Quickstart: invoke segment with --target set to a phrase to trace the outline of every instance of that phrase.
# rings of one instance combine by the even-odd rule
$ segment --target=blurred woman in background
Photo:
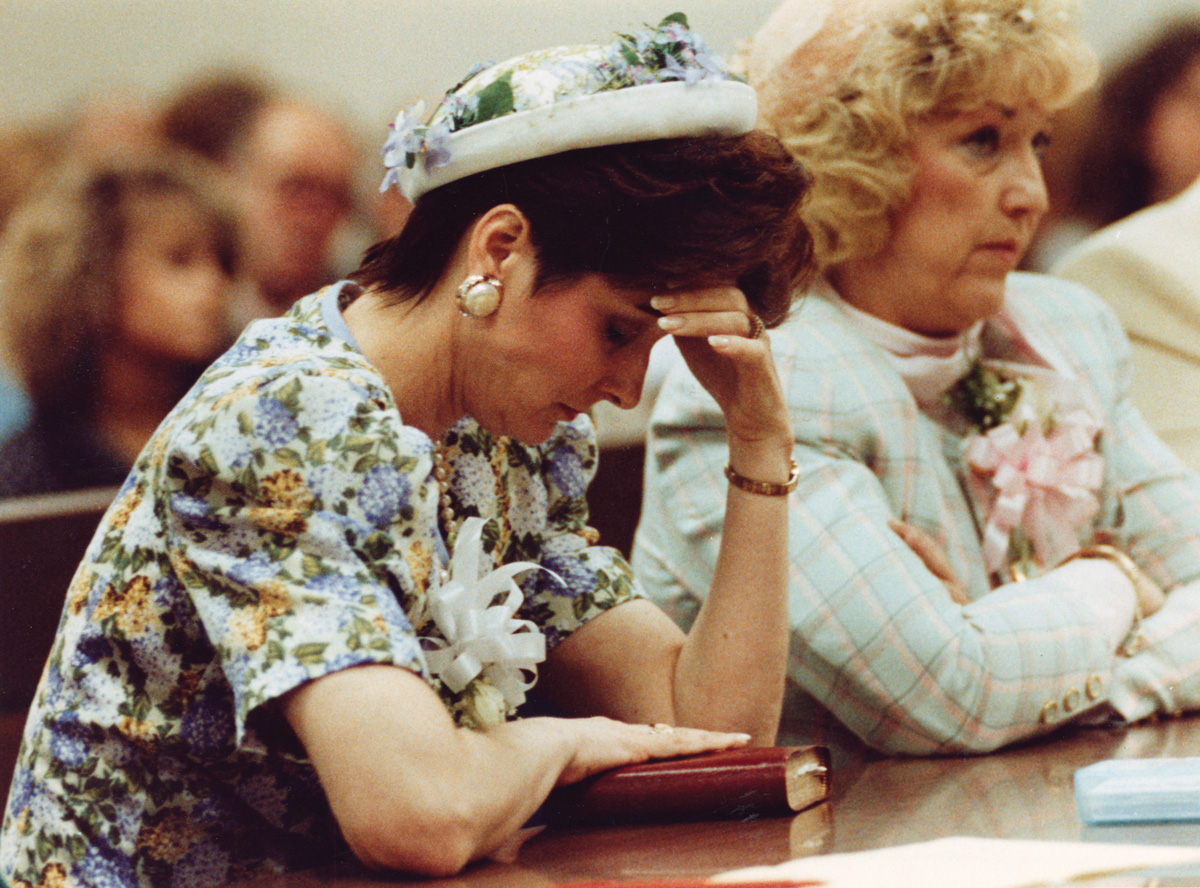
[[[1034,271],[1052,270],[1058,261],[1087,235],[1147,207],[1178,195],[1200,175],[1200,18],[1178,19],[1161,30],[1145,47],[1109,72],[1094,101],[1080,102],[1081,108],[1068,112],[1074,141],[1057,143],[1051,157],[1057,160],[1058,205],[1051,208],[1023,264]]]
[[[120,484],[153,430],[205,367],[228,345],[224,313],[233,288],[238,249],[235,222],[200,167],[170,152],[76,164],[61,172],[12,216],[0,246],[0,346],[35,406],[30,424],[0,444],[0,497]]]

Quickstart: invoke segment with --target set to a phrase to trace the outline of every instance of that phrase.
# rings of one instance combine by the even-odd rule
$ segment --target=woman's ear
[[[520,264],[533,259],[533,252],[529,219],[513,204],[502,204],[489,209],[475,224],[470,234],[467,257],[470,273],[493,277],[502,280],[513,273]]]

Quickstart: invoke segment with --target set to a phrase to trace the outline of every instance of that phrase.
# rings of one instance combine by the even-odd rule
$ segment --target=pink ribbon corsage
[[[1095,448],[1100,426],[1091,414],[1081,407],[1056,418],[1048,434],[1035,414],[1027,405],[1019,405],[1005,422],[972,439],[966,451],[967,462],[973,470],[977,496],[985,506],[986,517],[982,544],[985,561],[990,573],[1004,569],[1017,531],[1022,533],[1033,550],[1030,554],[1037,566],[1054,565],[1079,549],[1078,532],[1100,513],[1098,494],[1103,481],[1103,460]]]

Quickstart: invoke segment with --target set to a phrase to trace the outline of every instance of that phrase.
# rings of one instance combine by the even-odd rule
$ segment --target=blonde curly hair
[[[1075,0],[787,0],[739,55],[739,66],[759,93],[761,124],[776,134],[812,175],[812,186],[801,213],[812,234],[816,261],[822,271],[849,259],[872,256],[884,247],[890,235],[890,216],[910,200],[914,171],[909,151],[914,123],[937,115],[975,110],[991,102],[1029,101],[1050,113],[1067,106],[1096,79],[1097,61],[1075,27]]]

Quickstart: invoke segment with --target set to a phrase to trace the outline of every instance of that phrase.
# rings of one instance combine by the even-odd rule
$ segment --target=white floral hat
[[[668,138],[749,132],[754,126],[758,107],[753,89],[730,73],[722,61],[709,53],[700,37],[690,31],[684,14],[675,13],[653,27],[633,35],[620,35],[612,45],[567,46],[532,52],[491,66],[479,66],[448,93],[430,117],[422,123],[423,103],[398,115],[382,151],[387,171],[380,190],[395,184],[410,201],[439,186],[488,169],[576,149]]]

